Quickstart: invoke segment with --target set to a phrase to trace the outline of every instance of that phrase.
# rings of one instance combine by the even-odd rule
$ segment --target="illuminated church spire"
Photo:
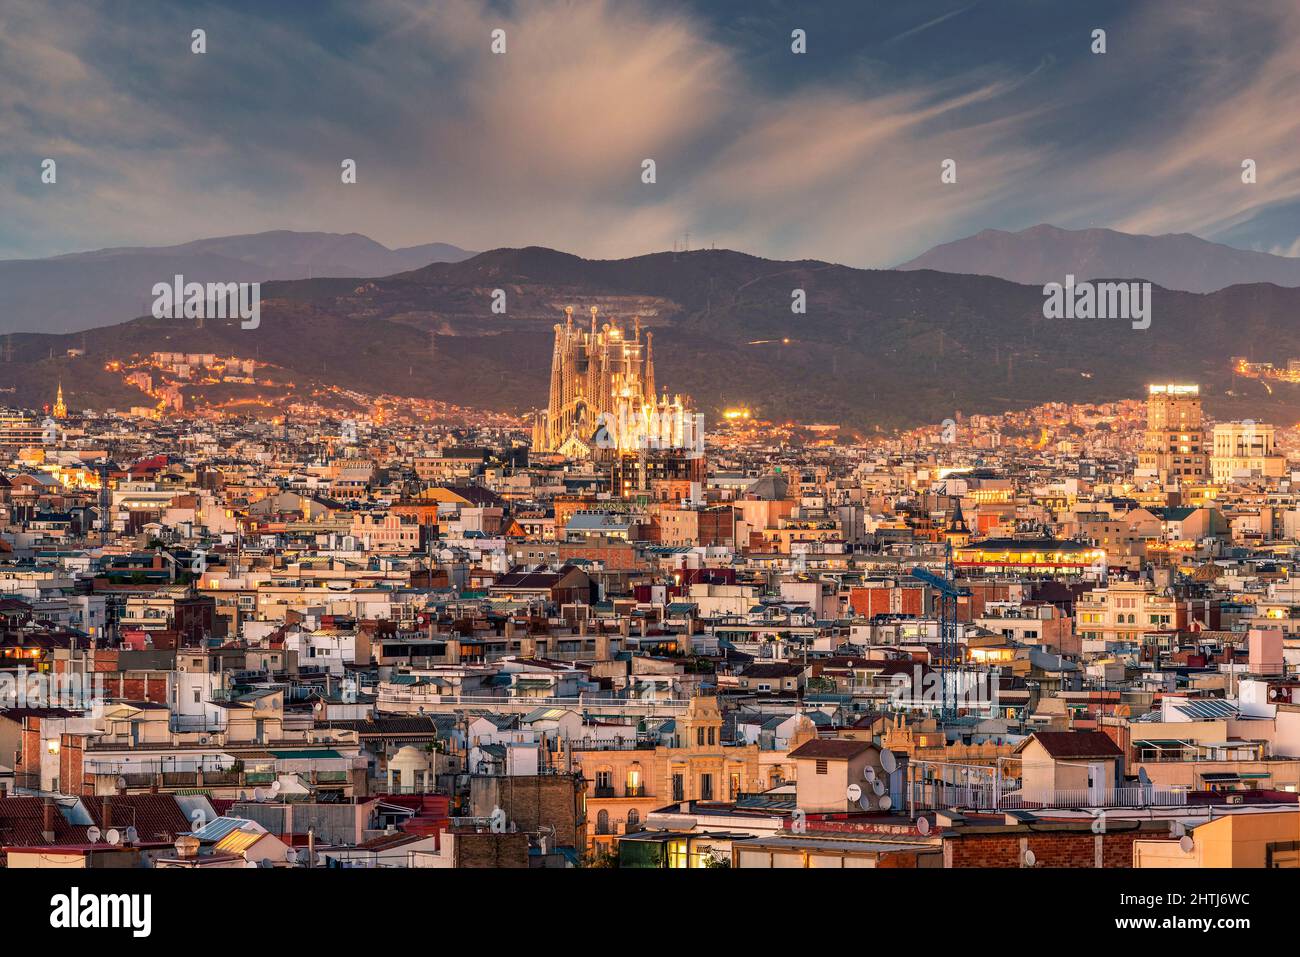
[[[56,401],[53,408],[53,418],[60,419],[67,417],[67,410],[60,381],[57,388]]]
[[[647,331],[646,338],[644,385],[643,392],[647,402],[654,403],[656,396],[652,348],[653,332]]]

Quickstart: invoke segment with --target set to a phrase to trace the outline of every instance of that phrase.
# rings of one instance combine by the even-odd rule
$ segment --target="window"
[[[741,787],[741,775],[738,773],[732,773],[730,776],[730,790],[729,795],[730,799],[735,800],[740,793]]]
[[[699,727],[697,730],[697,746],[704,746],[705,742],[705,731],[703,727]]]
[[[715,739],[716,729],[712,726],[708,728],[708,744],[712,746],[716,744],[716,737]]]
[[[1293,869],[1300,868],[1300,842],[1271,842],[1266,845],[1266,868],[1280,868]]]
[[[685,799],[684,794],[684,775],[681,773],[674,773],[672,777],[672,789],[674,801],[682,801]]]
[[[823,759],[818,759],[816,762],[816,774],[821,775],[826,775],[828,772],[828,761]]]
[[[713,799],[713,791],[712,774],[700,774],[700,791],[701,799],[707,801]]]
[[[668,853],[668,868],[680,868],[684,869],[689,867],[687,841],[683,839],[669,842]]]

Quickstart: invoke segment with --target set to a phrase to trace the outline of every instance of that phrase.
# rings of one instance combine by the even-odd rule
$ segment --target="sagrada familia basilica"
[[[597,326],[598,307],[592,306],[589,330],[574,324],[572,307],[566,307],[566,323],[555,325],[548,407],[534,416],[533,449],[539,452],[555,452],[570,458],[590,458],[605,450],[628,455],[644,449],[692,449],[703,440],[698,416],[687,412],[688,400],[679,395],[656,396],[652,331],[642,332],[639,316],[635,321],[630,335],[615,322]]]

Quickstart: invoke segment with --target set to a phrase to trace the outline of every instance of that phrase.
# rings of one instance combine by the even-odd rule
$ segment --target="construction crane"
[[[957,714],[956,702],[958,673],[957,606],[958,598],[969,595],[970,591],[955,584],[951,554],[951,544],[946,548],[944,575],[940,576],[920,566],[912,568],[911,575],[934,589],[937,597],[936,606],[939,627],[940,647],[939,662],[941,685],[940,717],[944,720],[954,719]]]

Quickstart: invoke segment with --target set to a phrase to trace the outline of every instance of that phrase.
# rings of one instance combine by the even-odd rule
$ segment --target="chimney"
[[[56,809],[52,798],[46,798],[43,805],[43,813],[42,836],[47,843],[53,843],[55,839],[54,829]]]
[[[197,856],[200,845],[200,841],[191,835],[181,835],[175,842],[175,846],[177,857],[184,860],[193,859]]]
[[[106,831],[112,827],[112,808],[110,795],[104,794],[102,802],[102,828]]]

